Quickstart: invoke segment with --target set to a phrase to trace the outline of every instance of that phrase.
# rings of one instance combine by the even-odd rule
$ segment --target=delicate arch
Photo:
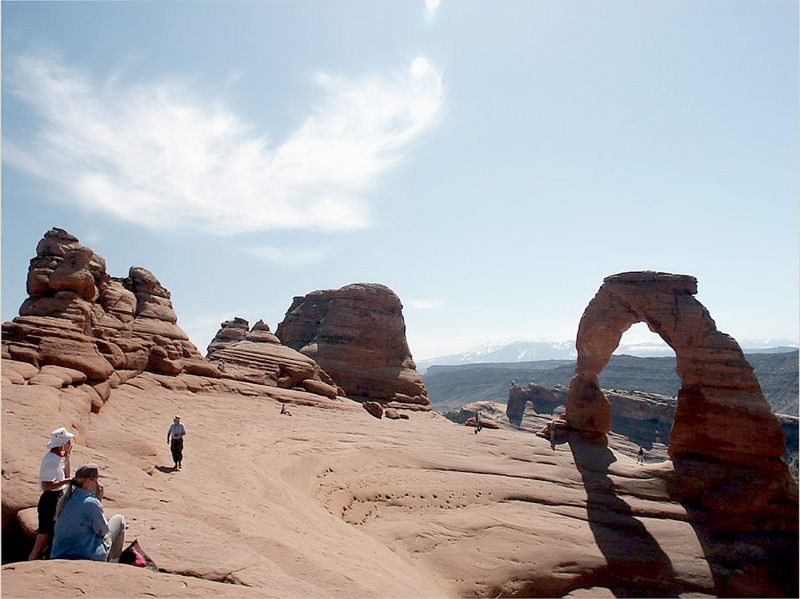
[[[676,372],[682,381],[670,438],[669,454],[673,457],[703,457],[739,463],[748,463],[782,456],[784,452],[783,434],[738,343],[731,337],[719,331],[705,307],[693,297],[697,290],[697,280],[692,276],[645,271],[622,273],[608,277],[587,307],[580,321],[576,343],[578,355],[575,375],[570,384],[565,418],[573,430],[606,433],[611,429],[611,406],[600,389],[597,376],[607,364],[623,333],[634,323],[643,322],[676,352]]]

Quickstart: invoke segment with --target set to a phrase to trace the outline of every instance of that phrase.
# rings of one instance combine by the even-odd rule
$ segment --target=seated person
[[[118,562],[124,541],[125,527],[125,518],[118,514],[107,521],[104,515],[102,501],[105,489],[99,482],[99,470],[97,464],[85,464],[78,469],[59,501],[57,508],[51,559],[83,559]]]

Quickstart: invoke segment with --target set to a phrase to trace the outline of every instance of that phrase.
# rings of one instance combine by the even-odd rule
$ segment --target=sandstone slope
[[[749,531],[717,537],[701,511],[670,499],[671,462],[640,466],[631,458],[575,435],[552,450],[547,440],[514,430],[484,430],[478,435],[433,413],[413,412],[410,420],[375,420],[352,401],[333,402],[312,394],[263,385],[257,397],[202,389],[200,377],[143,374],[114,389],[104,409],[92,416],[85,440],[75,449],[74,461],[97,461],[106,473],[107,511],[129,516],[128,538],[136,537],[162,568],[180,577],[157,575],[128,566],[46,562],[8,564],[3,569],[2,596],[24,597],[34,588],[46,595],[78,596],[77,588],[104,596],[198,596],[215,584],[221,596],[339,597],[529,596],[560,596],[577,589],[600,587],[637,595],[697,594],[792,594],[792,550],[796,564],[796,533],[767,535],[752,522],[742,523]],[[59,421],[57,412],[46,422],[40,416],[58,405],[63,391],[51,387],[3,382],[3,511],[32,509],[37,499],[35,479],[47,431]],[[184,470],[172,473],[165,433],[173,413],[180,412],[188,428]],[[279,415],[279,402],[288,402],[292,416]],[[13,464],[6,461],[9,446],[15,447]],[[102,570],[88,581],[80,572]]]

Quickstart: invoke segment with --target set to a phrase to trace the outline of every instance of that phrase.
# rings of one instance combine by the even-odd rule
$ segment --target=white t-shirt
[[[62,457],[50,451],[43,456],[41,463],[39,477],[40,483],[47,482],[53,482],[65,479],[65,459]],[[55,490],[61,490],[67,485],[65,484]]]

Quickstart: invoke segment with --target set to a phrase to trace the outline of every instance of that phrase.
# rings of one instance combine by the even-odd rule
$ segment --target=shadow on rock
[[[797,487],[784,466],[776,461],[772,468],[724,464],[701,459],[673,459],[674,472],[670,482],[670,495],[684,506],[711,570],[717,595],[745,597],[798,597],[798,530]]]
[[[590,437],[571,432],[568,442],[587,493],[587,508],[588,522],[598,547],[606,559],[607,566],[602,574],[604,578],[602,585],[612,590],[617,597],[638,596],[677,597],[679,591],[672,563],[654,538],[640,521],[633,516],[630,506],[617,496],[613,481],[608,476],[608,468],[616,459],[607,446],[606,435]]]

